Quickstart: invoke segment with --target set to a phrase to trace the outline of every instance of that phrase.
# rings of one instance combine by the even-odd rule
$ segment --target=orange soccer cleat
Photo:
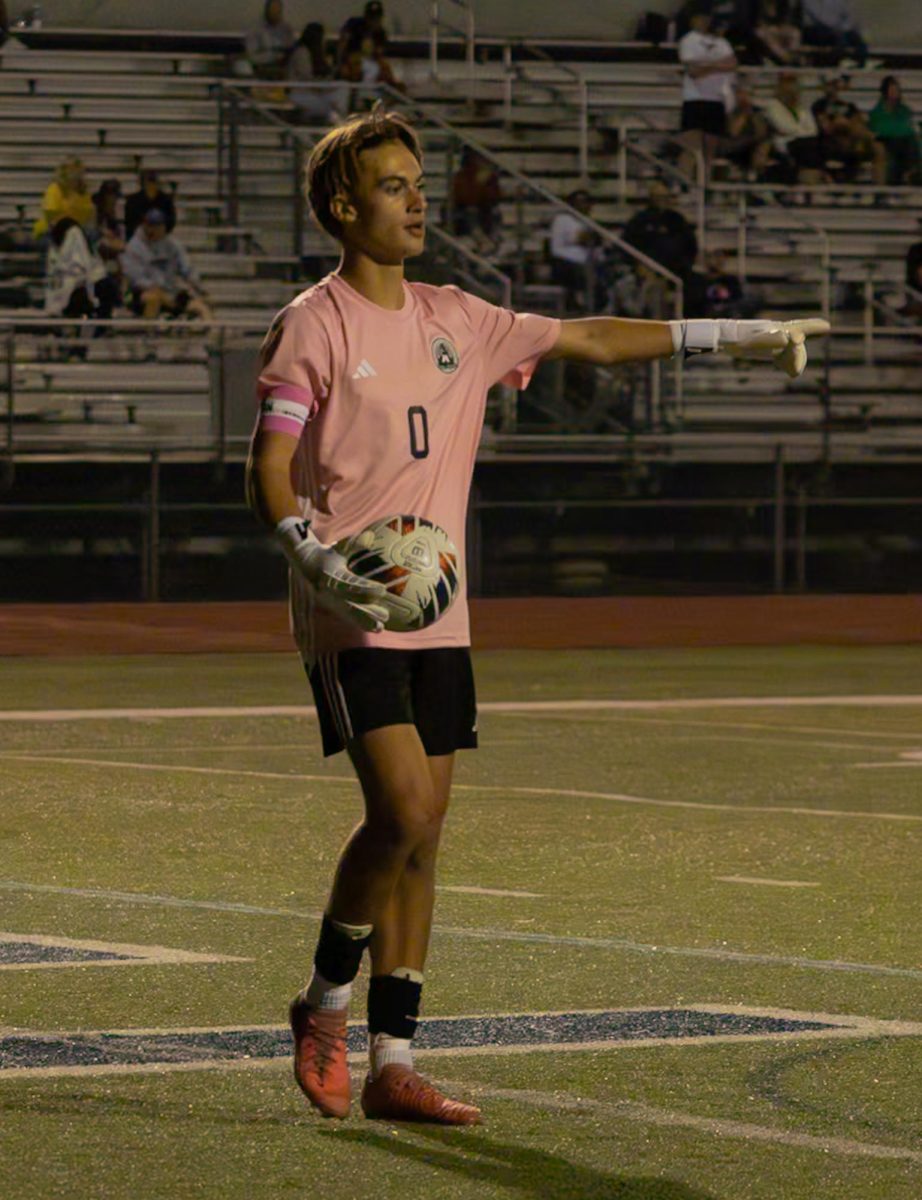
[[[437,1123],[445,1125],[475,1125],[481,1123],[481,1112],[475,1106],[447,1098],[411,1068],[398,1064],[391,1064],[384,1067],[376,1079],[366,1078],[361,1097],[361,1105],[366,1118]]]
[[[296,1081],[311,1103],[326,1117],[345,1118],[349,1112],[351,1097],[351,1085],[346,1056],[346,1010],[316,1008],[297,996],[292,1002],[289,1013],[294,1043],[294,1073]]]

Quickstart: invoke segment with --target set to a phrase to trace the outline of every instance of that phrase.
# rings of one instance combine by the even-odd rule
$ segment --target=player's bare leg
[[[481,1115],[475,1107],[445,1098],[413,1069],[411,1042],[417,1023],[433,910],[437,851],[451,786],[453,755],[426,757],[415,726],[393,726],[365,736],[349,749],[365,794],[368,814],[389,814],[391,847],[397,842],[402,863],[384,905],[374,910],[374,932],[371,939],[372,973],[369,989],[369,1029],[370,1071],[362,1092],[362,1110],[370,1117],[456,1124],[478,1124]],[[351,863],[341,862],[330,913],[340,912],[338,893],[348,889]],[[384,830],[377,829],[377,838],[388,835],[387,821]],[[398,780],[404,779],[404,792],[400,795]]]

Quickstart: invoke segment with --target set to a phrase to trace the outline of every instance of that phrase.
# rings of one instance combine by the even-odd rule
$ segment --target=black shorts
[[[307,671],[318,711],[324,756],[335,754],[356,737],[382,727],[400,724],[415,724],[427,755],[438,756],[477,746],[477,724],[476,701],[470,653],[464,646],[406,651],[390,649],[357,648],[323,656]]]
[[[719,101],[685,101],[682,106],[681,119],[681,131],[700,130],[706,133],[722,136],[726,136],[726,112],[724,104]]]

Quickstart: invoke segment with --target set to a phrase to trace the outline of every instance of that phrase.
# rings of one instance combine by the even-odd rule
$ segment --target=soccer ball
[[[458,551],[444,529],[425,518],[408,515],[395,515],[378,520],[360,533],[338,543],[337,548],[344,556],[350,570],[363,577],[381,582],[387,589],[381,601],[389,611],[386,629],[401,632],[423,629],[434,623],[448,610],[459,590],[460,572]]]

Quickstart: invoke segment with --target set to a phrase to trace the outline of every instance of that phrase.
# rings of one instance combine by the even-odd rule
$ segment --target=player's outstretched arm
[[[271,529],[292,567],[307,579],[316,590],[318,601],[331,610],[369,631],[380,632],[387,621],[388,610],[376,601],[384,592],[383,585],[356,575],[348,569],[345,559],[336,549],[319,541],[301,512],[300,505],[291,485],[291,463],[299,441],[296,437],[282,432],[259,430],[253,438],[246,468],[246,497],[251,508],[264,525]]]
[[[595,317],[563,321],[558,341],[546,357],[563,358],[605,365],[647,361],[680,353],[705,353],[723,351],[740,358],[769,362],[793,378],[802,374],[807,362],[806,338],[829,333],[830,324],[819,317],[792,321],[762,320],[695,319],[660,322],[611,317]]]

